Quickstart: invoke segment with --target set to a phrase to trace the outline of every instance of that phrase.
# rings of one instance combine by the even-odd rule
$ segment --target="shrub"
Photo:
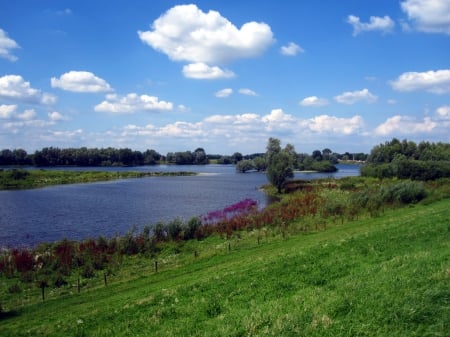
[[[8,292],[11,294],[16,294],[21,292],[22,290],[19,284],[16,283],[8,287]]]
[[[405,181],[398,184],[393,185],[382,188],[382,193],[383,201],[387,203],[398,203],[405,204],[416,203],[420,201],[426,197],[427,193],[423,183],[415,181]]]
[[[58,273],[55,278],[53,283],[55,287],[61,287],[67,285],[68,283],[64,278],[62,274]]]
[[[30,271],[33,269],[33,257],[31,253],[27,250],[14,250],[13,253],[13,257],[16,268],[17,271],[23,273]]]

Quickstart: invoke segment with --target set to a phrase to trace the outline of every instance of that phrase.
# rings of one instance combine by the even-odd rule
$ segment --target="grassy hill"
[[[257,241],[257,233],[244,231],[229,242],[215,235],[202,241],[190,240],[175,252],[160,257],[158,273],[154,269],[154,260],[140,256],[127,257],[115,275],[110,276],[106,287],[100,275],[96,284],[77,293],[76,286],[67,286],[64,292],[56,294],[49,293],[46,300],[42,303],[38,287],[32,294],[22,294],[22,302],[7,302],[0,317],[0,336],[391,336],[449,336],[450,325],[450,198],[425,205],[417,205],[388,211],[377,217],[364,217],[359,220],[334,224],[325,230],[283,235],[274,231],[267,232]]]

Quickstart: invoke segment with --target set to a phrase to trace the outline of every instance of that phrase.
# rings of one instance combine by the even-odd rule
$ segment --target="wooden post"
[[[198,252],[199,251],[195,250],[194,255],[197,259],[198,256]]]
[[[77,288],[79,294],[80,292],[80,278],[78,275],[77,284]]]
[[[228,251],[231,252],[231,244],[229,241],[228,246]]]
[[[41,286],[42,300],[44,303],[45,299],[45,288],[42,284]]]
[[[104,283],[106,287],[107,285],[107,275],[105,271],[104,276]]]
[[[158,271],[158,261],[156,260],[154,261],[155,269],[156,274]]]

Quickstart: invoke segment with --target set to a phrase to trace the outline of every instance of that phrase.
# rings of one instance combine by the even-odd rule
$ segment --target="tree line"
[[[182,165],[203,165],[212,162],[220,164],[236,164],[244,160],[243,167],[237,171],[244,172],[250,170],[265,170],[266,166],[262,164],[265,153],[257,153],[245,155],[237,151],[231,155],[207,154],[205,150],[200,147],[192,151],[168,152],[165,156],[150,148],[143,152],[125,148],[89,148],[85,147],[75,148],[46,147],[29,154],[25,149],[4,149],[0,151],[0,166],[39,166],[43,167],[50,166],[130,166],[153,165],[163,163]],[[357,160],[364,161],[368,154],[361,153],[351,154],[347,152],[343,154],[335,153],[328,149],[316,150],[310,155],[306,154],[297,154],[294,163],[296,169],[305,170],[321,170],[319,163],[324,163],[330,160],[335,163],[339,160]],[[253,164],[249,168],[248,164]]]
[[[384,143],[373,147],[367,159],[367,164],[360,169],[363,176],[370,176],[380,178],[387,178],[396,177],[402,179],[425,180],[433,180],[446,177],[450,177],[450,144],[441,142],[433,143],[423,141],[417,144],[417,143],[405,139],[401,141],[395,138]]]

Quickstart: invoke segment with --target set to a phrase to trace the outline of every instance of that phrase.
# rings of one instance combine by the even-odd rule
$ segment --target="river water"
[[[143,171],[191,171],[201,173],[195,176],[169,177],[153,177],[93,183],[54,186],[30,190],[8,191],[0,191],[0,247],[22,247],[33,246],[39,243],[56,241],[64,238],[77,239],[95,238],[101,235],[107,237],[124,234],[136,225],[139,231],[146,225],[162,221],[169,221],[179,217],[183,219],[203,215],[211,211],[218,210],[247,198],[255,199],[262,208],[268,203],[267,197],[259,188],[268,182],[264,173],[236,173],[234,165],[170,166],[158,165],[127,168],[69,168],[73,170],[120,170]],[[305,173],[296,173],[294,177],[304,179],[314,179],[328,177],[339,177],[359,175],[359,167],[354,165],[340,165],[338,172],[331,174]]]

